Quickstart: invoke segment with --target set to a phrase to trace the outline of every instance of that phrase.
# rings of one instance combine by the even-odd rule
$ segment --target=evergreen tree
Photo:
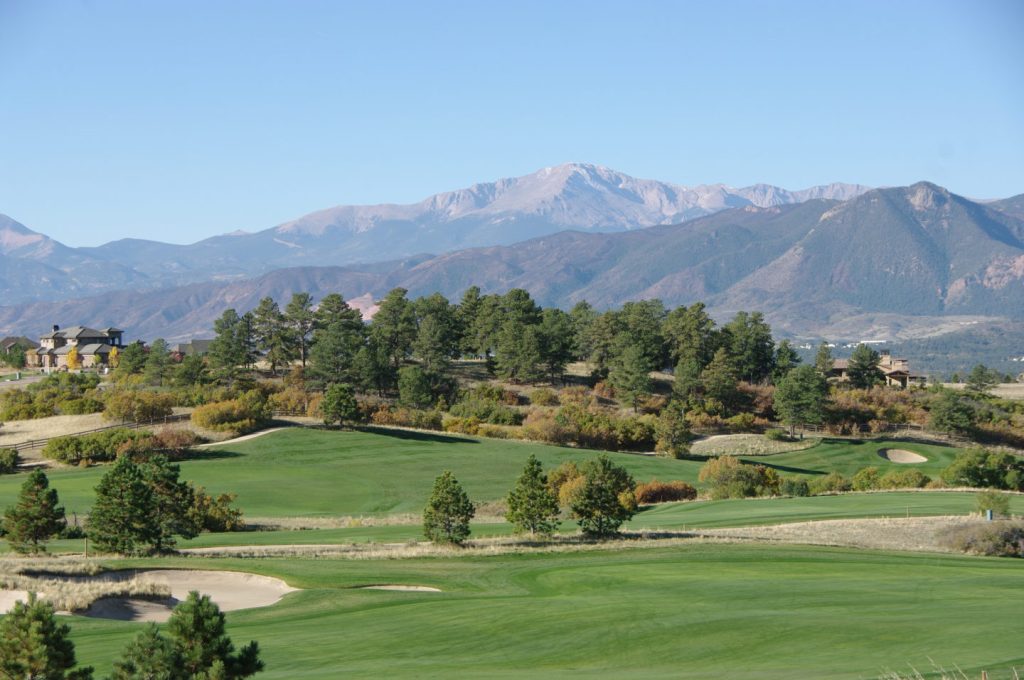
[[[412,304],[406,297],[407,291],[403,288],[395,288],[380,301],[378,310],[374,316],[370,328],[370,333],[381,349],[389,358],[393,370],[397,373],[402,363],[410,354],[417,332],[415,311]]]
[[[435,402],[431,377],[428,373],[418,366],[406,366],[400,369],[398,378],[399,402],[404,405],[415,408],[427,408]]]
[[[96,497],[89,519],[87,530],[90,537],[100,551],[130,555],[146,553],[157,538],[160,530],[155,513],[155,504],[153,490],[147,482],[141,469],[126,456],[120,456],[101,479],[96,488]]]
[[[573,345],[574,332],[571,317],[560,309],[554,308],[543,309],[541,322],[538,330],[541,353],[541,361],[549,378],[553,383],[562,378],[566,366],[572,359],[574,354]]]
[[[774,344],[770,328],[760,312],[747,313],[740,311],[723,329],[729,355],[740,378],[751,383],[762,382],[770,376],[774,367]]]
[[[681,306],[673,310],[667,315],[663,324],[663,331],[670,359],[678,364],[685,361],[689,366],[695,367],[695,376],[709,364],[717,348],[717,333],[714,322],[708,314],[704,303],[698,302],[689,307]]]
[[[879,353],[864,344],[859,344],[852,353],[847,365],[847,373],[850,384],[855,388],[869,388],[882,382],[883,374],[879,367],[880,357]]]
[[[155,623],[150,623],[125,647],[119,660],[115,661],[111,680],[189,680],[191,676],[185,672],[183,659],[171,640],[160,634],[159,629]]]
[[[943,389],[937,398],[931,402],[929,411],[929,425],[932,429],[949,433],[965,434],[971,432],[975,428],[977,417],[977,412],[971,400],[951,390]]]
[[[834,367],[835,363],[831,350],[827,342],[822,341],[818,347],[815,359],[815,367],[822,376],[827,378]]]
[[[609,311],[598,316],[589,326],[586,344],[591,349],[587,360],[592,366],[594,376],[603,378],[607,376],[612,363],[620,348],[616,344],[622,330],[622,325],[617,313]]]
[[[242,340],[243,333],[241,329],[242,320],[233,308],[228,308],[214,323],[215,336],[209,347],[209,360],[218,377],[230,381],[234,379],[239,368],[246,362],[246,349]],[[122,357],[122,366],[126,358]]]
[[[475,514],[475,509],[462,487],[449,470],[445,471],[435,482],[431,495],[423,513],[424,534],[430,541],[457,544],[463,543],[470,534],[470,521]]]
[[[507,506],[506,519],[512,523],[517,533],[525,533],[549,535],[557,528],[557,520],[559,513],[558,498],[548,489],[548,477],[543,471],[539,460],[531,454],[522,473],[507,498]]]
[[[152,512],[153,528],[151,542],[153,551],[160,553],[173,549],[176,535],[187,539],[195,537],[201,529],[190,515],[190,511],[194,504],[195,497],[194,490],[188,482],[180,480],[180,467],[171,463],[164,455],[155,455],[139,465],[144,481],[150,488],[153,505]]]
[[[593,353],[589,343],[589,329],[598,315],[592,306],[584,300],[576,303],[569,313],[572,330],[572,344],[573,358],[580,361],[585,360]]]
[[[325,296],[318,305],[314,313],[313,326],[313,332],[323,330],[335,323],[341,323],[352,331],[362,331],[364,327],[362,316],[359,310],[351,307],[340,294],[332,293]]]
[[[315,330],[309,360],[309,374],[314,381],[326,386],[341,382],[352,384],[360,381],[356,358],[365,342],[365,330],[361,322],[357,326],[349,320],[335,318],[329,325]]]
[[[420,320],[416,337],[412,347],[413,353],[419,360],[424,371],[428,373],[439,373],[445,371],[449,368],[456,341],[453,324],[447,323],[438,315],[430,314]]]
[[[650,360],[640,345],[630,343],[615,360],[609,374],[609,380],[611,384],[632,406],[636,413],[640,400],[651,394]]]
[[[208,370],[204,357],[196,354],[184,356],[174,373],[173,382],[176,386],[186,387],[194,385],[201,385],[206,383],[208,379]]]
[[[74,645],[69,636],[70,630],[68,626],[57,622],[53,606],[49,602],[38,599],[35,593],[29,593],[27,602],[17,601],[9,613],[0,620],[0,678],[15,680],[91,680],[92,668],[86,667],[73,670],[76,664]]]
[[[304,292],[293,293],[291,299],[286,306],[284,312],[285,323],[288,329],[293,348],[301,362],[302,367],[306,366],[311,339],[315,324],[315,315],[313,308],[311,294]]]
[[[459,349],[461,355],[466,356],[479,355],[473,332],[482,304],[481,289],[476,286],[470,286],[464,293],[455,311],[456,326],[458,331]]]
[[[671,458],[680,458],[689,452],[689,445],[693,437],[684,415],[683,405],[676,401],[671,401],[661,412],[654,424],[656,440],[655,448],[658,453]]]
[[[674,371],[673,388],[674,395],[684,403],[689,403],[701,386],[701,375],[703,370],[697,357],[692,355],[682,357],[677,363]]]
[[[146,358],[144,372],[145,379],[148,384],[156,386],[162,386],[170,373],[171,367],[171,359],[167,342],[161,338],[157,338],[150,346],[148,354]]]
[[[272,373],[276,375],[278,366],[287,364],[294,354],[293,347],[293,337],[285,316],[281,311],[276,301],[269,296],[261,299],[257,307],[252,313],[252,331],[256,349],[264,354],[266,360],[270,363]]]
[[[627,346],[637,348],[651,370],[664,367],[666,359],[665,344],[662,329],[667,314],[661,299],[651,299],[634,302],[625,302],[618,315],[622,328],[617,341],[620,347]]]
[[[773,380],[776,384],[794,368],[801,363],[801,359],[797,352],[793,349],[789,340],[783,339],[776,348],[774,361]]]
[[[492,357],[496,349],[499,335],[501,331],[503,319],[502,306],[502,297],[497,295],[486,295],[480,299],[477,313],[473,321],[473,325],[468,329],[465,342],[472,346],[474,354],[486,359]]]
[[[496,351],[495,363],[497,374],[502,378],[513,382],[528,383],[538,381],[543,375],[541,344],[538,324],[523,325],[510,319],[504,325],[499,335]]]
[[[250,642],[236,654],[231,639],[227,636],[224,615],[208,596],[191,591],[186,599],[174,609],[167,626],[167,631],[182,661],[181,666],[189,678],[222,678],[232,680],[250,677],[264,669],[264,664],[259,658],[259,648],[256,642]]]
[[[347,383],[334,383],[329,385],[324,393],[321,407],[324,423],[329,426],[336,424],[346,425],[357,422],[359,418],[359,409],[351,386]]]
[[[397,382],[397,377],[390,364],[389,359],[376,342],[373,337],[369,337],[366,342],[355,355],[353,363],[353,374],[358,384],[367,391],[376,390],[380,396],[384,396],[387,390]]]
[[[796,425],[820,424],[824,418],[828,391],[828,386],[824,377],[813,366],[806,365],[796,367],[780,380],[774,394],[774,409],[784,423],[790,426],[790,436],[794,436]]]
[[[730,412],[736,405],[739,395],[737,385],[737,374],[727,350],[723,347],[716,352],[710,364],[701,373],[700,380],[703,390],[705,400],[711,399],[719,403],[726,412]]]
[[[123,351],[119,352],[117,364],[116,377],[121,377],[138,374],[142,372],[146,364],[147,358],[147,354],[143,345],[141,342],[133,342],[126,346]]]
[[[37,468],[28,477],[22,485],[16,505],[7,509],[4,516],[4,527],[8,542],[12,549],[20,553],[32,553],[45,552],[44,542],[58,535],[66,523],[64,509],[60,506],[57,491],[49,488],[48,478],[43,471]]]
[[[977,364],[972,369],[966,378],[965,387],[966,391],[978,397],[989,396],[993,387],[999,383],[1001,377],[997,371],[991,370],[982,364]]]
[[[572,511],[585,535],[602,538],[614,535],[622,524],[633,516],[636,504],[633,495],[636,485],[631,475],[623,468],[613,463],[607,455],[602,454],[595,460],[591,460],[583,465],[581,471],[584,481],[581,488],[572,505]]]

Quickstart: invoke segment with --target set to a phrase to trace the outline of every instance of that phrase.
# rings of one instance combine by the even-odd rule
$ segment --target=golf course
[[[624,526],[628,538],[604,543],[574,542],[576,523],[562,520],[557,540],[520,546],[511,540],[512,528],[496,509],[532,453],[548,470],[567,460],[583,462],[599,452],[537,444],[395,430],[335,431],[289,427],[257,437],[202,449],[181,463],[182,477],[212,493],[234,492],[247,521],[275,527],[271,530],[205,534],[179,543],[180,557],[97,560],[105,568],[229,570],[279,578],[295,589],[270,606],[228,612],[228,626],[236,644],[259,640],[267,678],[399,677],[632,676],[641,666],[646,677],[711,677],[727,667],[733,678],[881,677],[888,673],[933,675],[937,666],[1009,678],[1024,661],[1019,645],[1024,625],[1019,609],[1024,573],[1018,560],[949,554],[733,540],[710,535],[717,529],[865,518],[924,518],[973,513],[976,494],[968,491],[900,491],[803,497],[683,502],[644,507]],[[804,450],[749,459],[785,474],[810,478],[837,470],[848,475],[868,465],[886,469],[916,467],[933,476],[955,457],[956,448],[912,442],[826,440]],[[470,546],[424,554],[419,516],[436,475],[450,469],[479,507]],[[79,660],[103,675],[141,623],[75,616],[68,619]],[[88,515],[104,467],[52,469],[48,476],[69,514]],[[696,484],[702,460],[609,454],[638,480],[681,480]],[[887,461],[877,452],[898,446],[926,459],[913,466]],[[0,477],[0,498],[14,499],[24,474]],[[49,551],[82,554],[83,540],[55,540]],[[232,549],[268,549],[258,558],[233,557]],[[396,591],[363,589],[381,584],[437,589]],[[1010,497],[1012,513],[1024,513],[1024,495]]]

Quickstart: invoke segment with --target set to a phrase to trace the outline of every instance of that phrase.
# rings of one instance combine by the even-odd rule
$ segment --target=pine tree
[[[650,395],[652,386],[650,375],[652,368],[649,359],[640,345],[629,343],[615,360],[609,374],[609,381],[614,388],[626,398],[636,413],[640,400],[644,397]]]
[[[179,479],[180,469],[178,465],[171,463],[164,455],[157,455],[145,461],[140,466],[144,480],[152,492],[153,506],[152,510],[154,526],[152,548],[154,552],[166,552],[175,546],[175,535],[187,538],[194,538],[201,529],[189,514],[195,499],[194,490],[190,484]]]
[[[224,615],[208,596],[191,591],[186,599],[174,609],[167,626],[168,633],[181,660],[181,667],[189,678],[222,678],[232,680],[249,677],[263,670],[265,665],[259,658],[259,648],[256,642],[250,642],[236,654],[231,639],[227,636]]]
[[[734,407],[738,398],[737,376],[731,360],[725,348],[720,348],[715,354],[710,364],[701,372],[700,381],[702,385],[705,398],[714,400],[724,408],[726,412],[731,411]]]
[[[879,353],[864,344],[859,344],[852,353],[847,365],[847,373],[851,386],[855,388],[869,388],[882,382],[883,375],[879,367],[880,357]]]
[[[430,541],[457,544],[463,543],[470,534],[470,521],[475,514],[475,510],[465,491],[449,470],[445,471],[435,482],[431,495],[423,513],[424,534]]]
[[[683,406],[678,402],[673,400],[662,410],[654,424],[656,440],[656,451],[664,456],[674,458],[680,458],[689,451],[689,443],[694,438],[684,415]]]
[[[57,490],[49,488],[48,478],[42,470],[36,468],[22,485],[17,504],[7,509],[4,518],[4,527],[7,539],[12,549],[20,553],[32,553],[45,552],[44,543],[58,534],[65,524],[65,515],[63,507],[59,506]]]
[[[540,462],[535,456],[531,454],[521,475],[507,497],[507,506],[506,519],[513,524],[517,533],[528,532],[532,534],[549,535],[557,528],[557,519],[559,512],[558,499],[548,488],[548,477],[543,472]]]
[[[156,516],[153,490],[147,482],[141,469],[126,456],[121,456],[101,479],[96,488],[96,498],[88,521],[88,534],[100,551],[125,554],[140,554],[149,552],[150,547],[157,539],[160,528]]]
[[[170,368],[171,360],[167,342],[162,339],[155,339],[151,345],[145,362],[144,375],[147,382],[151,385],[158,386],[162,386]]]
[[[393,369],[397,374],[402,362],[411,352],[413,343],[416,338],[417,331],[415,311],[412,304],[406,297],[407,291],[403,288],[397,288],[390,291],[380,303],[378,310],[374,316],[370,328],[370,332],[390,360]]]
[[[796,426],[822,423],[828,391],[828,387],[824,377],[812,366],[805,365],[796,367],[780,380],[774,394],[774,408],[782,421],[790,426],[790,437],[794,434]]]
[[[823,377],[827,378],[834,367],[835,363],[831,350],[827,342],[822,341],[817,350],[814,364],[816,369]]]
[[[88,680],[92,678],[92,669],[88,667],[72,670],[76,664],[74,645],[69,638],[70,628],[64,624],[58,624],[53,607],[49,602],[37,599],[36,593],[29,593],[28,602],[17,601],[11,610],[0,622],[0,678],[15,680]]]
[[[792,348],[790,341],[784,339],[778,344],[775,353],[773,376],[773,380],[776,384],[794,368],[801,363],[801,359],[797,352]]]
[[[572,511],[584,533],[589,536],[602,538],[614,535],[622,524],[633,516],[636,501],[632,496],[636,485],[631,475],[623,468],[613,463],[607,455],[602,454],[595,460],[588,461],[581,469],[584,480],[582,487],[572,504]]]
[[[315,316],[312,306],[312,298],[308,292],[294,293],[284,311],[284,317],[294,344],[294,348],[297,353],[303,367],[306,366],[311,337],[315,324]]]
[[[155,623],[150,623],[125,647],[119,660],[115,661],[111,680],[189,680],[190,676],[185,672],[183,660],[172,641],[160,634],[159,629]]]
[[[276,375],[278,366],[287,364],[294,354],[292,336],[285,316],[280,310],[277,302],[268,296],[261,299],[257,307],[252,313],[252,327],[256,348],[263,353],[265,357],[270,364],[272,373]]]
[[[339,424],[343,425],[352,423],[358,420],[359,410],[351,385],[347,383],[334,383],[327,388],[323,397],[321,408],[325,425]]]

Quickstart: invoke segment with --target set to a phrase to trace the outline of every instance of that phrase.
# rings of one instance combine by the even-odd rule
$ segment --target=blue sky
[[[127,236],[186,242],[237,229],[258,230],[337,203],[413,202],[428,195],[571,160],[598,163],[638,176],[689,184],[723,182],[740,186],[763,181],[794,189],[834,181],[893,186],[928,179],[975,198],[1024,193],[1024,4],[1018,0],[842,2],[342,2],[140,2],[0,0],[0,212],[71,245],[92,245]]]

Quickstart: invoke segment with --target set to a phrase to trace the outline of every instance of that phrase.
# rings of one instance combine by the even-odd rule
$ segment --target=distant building
[[[196,355],[203,355],[209,352],[212,339],[194,339],[187,343],[180,343],[174,344],[169,347],[169,351],[179,360],[185,356]]]
[[[883,374],[886,385],[906,388],[911,385],[925,386],[927,382],[927,376],[914,374],[910,371],[908,359],[902,358],[893,358],[889,350],[880,350],[879,368]],[[848,359],[836,359],[828,377],[843,381],[848,381]]]
[[[39,348],[39,344],[24,336],[9,336],[0,340],[0,354],[9,355],[18,347],[27,355]]]
[[[123,331],[116,328],[108,328],[100,330],[77,326],[62,330],[58,325],[54,325],[51,332],[41,337],[38,348],[27,354],[27,365],[48,370],[67,369],[67,356],[73,347],[77,350],[81,369],[108,365],[110,353],[114,348],[123,349]]]

